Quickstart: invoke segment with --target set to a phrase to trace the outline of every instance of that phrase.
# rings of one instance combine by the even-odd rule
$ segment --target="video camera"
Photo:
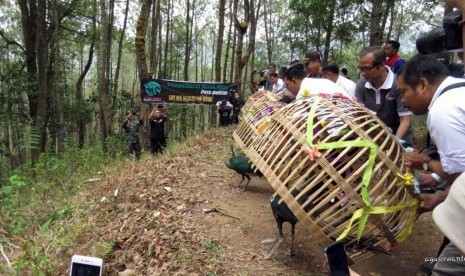
[[[423,55],[433,54],[451,50],[461,49],[463,47],[462,36],[462,30],[460,26],[459,27],[459,22],[462,21],[462,15],[460,11],[456,10],[444,16],[443,22],[443,26],[430,30],[429,32],[423,33],[417,38],[416,43],[416,47],[419,53]]]

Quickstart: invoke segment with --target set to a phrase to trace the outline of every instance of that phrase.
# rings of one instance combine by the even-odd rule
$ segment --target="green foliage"
[[[72,213],[72,208],[69,206],[67,205],[65,206],[59,210],[53,213],[49,219],[41,226],[40,227],[39,233],[42,235],[49,229],[51,223],[65,218],[71,215]]]
[[[209,240],[210,241],[206,241],[204,245],[204,248],[210,252],[215,256],[219,256],[221,253],[221,249],[217,243],[213,241]]]
[[[65,102],[64,105],[64,110],[65,118],[70,121],[74,121],[77,123],[84,123],[86,124],[91,123],[92,119],[92,113],[93,107],[92,102],[84,100],[78,100],[80,101],[72,102]]]
[[[7,183],[1,186],[0,189],[0,202],[2,206],[9,206],[13,204],[17,199],[18,194],[19,190],[27,185],[26,179],[22,176],[15,174],[11,176],[10,176]]]
[[[36,175],[36,178],[42,181],[49,182],[60,181],[62,177],[67,177],[71,173],[72,167],[68,166],[63,160],[52,154],[42,153],[33,169]]]
[[[4,212],[4,214],[7,218],[11,218],[11,220],[9,220],[8,231],[13,235],[21,235],[25,233],[27,229],[29,221],[27,221],[25,217],[21,216],[16,216],[16,213],[12,212],[11,211],[11,210],[6,211],[8,212]],[[10,214],[15,214],[15,216],[10,216]]]
[[[126,149],[125,139],[123,135],[114,135],[112,136],[107,138],[105,142],[106,143],[107,153],[110,156],[120,158],[125,156],[125,147]]]
[[[104,251],[102,255],[107,258],[113,256],[115,250],[119,248],[119,242],[116,240],[114,240],[110,242]]]
[[[78,175],[82,173],[87,173],[95,170],[112,161],[115,156],[121,156],[121,154],[110,156],[104,153],[100,146],[87,147],[80,149],[76,146],[69,146],[62,155],[61,158],[52,153],[45,153],[41,154],[33,169],[36,180],[38,183],[42,182],[52,186],[58,184],[69,186],[65,183],[74,175]]]
[[[31,150],[40,148],[40,134],[38,128],[29,124],[24,127],[24,132],[21,138],[20,139],[20,149],[22,149],[28,152]]]
[[[34,167],[23,166],[12,174],[0,188],[0,203],[4,222],[8,227],[8,232],[11,236],[34,237],[39,234],[47,239],[49,235],[53,239],[46,251],[42,246],[38,246],[32,238],[25,242],[22,248],[23,256],[12,264],[11,271],[6,268],[0,268],[0,274],[13,275],[13,271],[17,275],[51,275],[54,259],[51,254],[53,248],[62,245],[63,241],[58,239],[54,236],[57,225],[65,223],[74,214],[74,209],[68,202],[68,197],[84,186],[78,185],[86,178],[95,173],[104,166],[117,159],[104,153],[100,147],[89,147],[81,149],[70,145],[60,158],[53,154],[45,153],[39,157]],[[108,248],[107,252],[110,256],[117,244],[112,242]]]
[[[17,275],[36,275],[40,276],[51,275],[50,259],[48,253],[47,255],[43,247],[35,246],[29,241],[27,241],[22,245],[22,249],[24,253],[24,256],[16,261],[12,262],[11,265]]]

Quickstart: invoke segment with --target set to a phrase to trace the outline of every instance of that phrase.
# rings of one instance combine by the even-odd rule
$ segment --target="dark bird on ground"
[[[238,185],[237,186],[238,189],[246,177],[247,178],[247,182],[244,187],[243,190],[245,192],[251,179],[250,175],[251,176],[255,175],[260,177],[264,175],[257,169],[252,168],[252,165],[250,161],[246,156],[242,155],[236,155],[233,146],[231,146],[231,156],[229,159],[225,160],[225,165],[230,169],[235,171],[240,174],[241,174],[242,178]]]
[[[298,220],[290,209],[284,201],[282,201],[280,196],[276,194],[276,195],[273,194],[270,199],[271,206],[272,212],[275,218],[278,228],[278,240],[271,250],[268,254],[263,257],[266,259],[270,259],[274,254],[277,249],[281,243],[283,238],[283,223],[287,222],[291,224],[291,243],[289,249],[289,257],[294,256],[293,249],[295,229],[295,226]]]

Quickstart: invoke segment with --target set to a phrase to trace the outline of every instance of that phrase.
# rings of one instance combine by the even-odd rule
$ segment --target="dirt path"
[[[136,271],[127,275],[327,275],[324,255],[320,246],[313,241],[310,233],[298,224],[296,228],[295,255],[291,260],[287,255],[290,227],[285,223],[284,232],[285,239],[271,260],[264,260],[262,253],[270,251],[272,244],[261,245],[262,240],[277,237],[277,227],[270,208],[269,198],[274,191],[264,178],[253,178],[247,191],[243,193],[237,190],[235,186],[240,179],[239,175],[225,167],[223,162],[230,154],[229,145],[233,143],[231,136],[232,129],[227,128],[205,134],[182,145],[175,151],[154,157],[145,154],[139,162],[131,161],[125,162],[104,172],[104,179],[73,200],[74,204],[82,207],[67,224],[73,228],[62,231],[59,227],[50,230],[50,238],[61,234],[62,240],[74,237],[73,242],[56,250],[68,252],[52,259],[56,262],[52,275],[66,275],[69,271],[69,259],[72,254],[99,256],[104,258],[106,275],[119,275],[120,271]],[[423,275],[419,268],[425,257],[434,257],[443,237],[431,221],[431,215],[425,215],[416,223],[412,235],[390,256],[381,253],[354,265],[354,269],[363,275]],[[51,243],[37,234],[36,244],[45,246]],[[122,188],[118,197],[113,196],[116,188]],[[12,256],[18,256],[22,253],[16,250]],[[217,212],[205,212],[216,208]]]
[[[210,213],[199,217],[200,222],[209,228],[207,235],[219,242],[226,257],[225,270],[235,275],[327,275],[325,269],[325,258],[320,247],[313,241],[307,230],[302,228],[297,223],[296,232],[295,257],[289,260],[287,253],[289,242],[290,227],[287,223],[284,230],[286,239],[271,260],[263,260],[261,250],[268,251],[272,245],[261,245],[261,241],[271,237],[277,238],[277,227],[269,205],[269,198],[273,191],[272,187],[263,179],[254,178],[248,191],[244,193],[238,192],[230,180],[240,180],[239,176],[232,174],[230,179],[218,181],[215,191],[216,195],[213,201],[205,204],[205,208],[219,208],[223,213]],[[379,254],[354,265],[354,269],[363,275],[424,275],[419,268],[425,257],[433,257],[443,238],[432,221],[430,215],[425,215],[417,221],[412,234],[404,244],[399,245],[396,252],[391,255]],[[233,216],[239,219],[226,216],[225,214]]]
[[[264,260],[261,252],[270,250],[271,245],[261,245],[262,240],[277,237],[277,227],[270,208],[269,199],[274,190],[267,182],[265,178],[252,178],[248,191],[243,193],[236,189],[235,184],[241,179],[239,175],[221,166],[222,159],[216,164],[222,169],[209,173],[220,175],[204,185],[210,185],[207,202],[198,206],[196,219],[208,229],[205,234],[219,243],[224,259],[224,270],[226,275],[326,275],[325,258],[321,248],[313,241],[309,232],[297,223],[295,250],[296,256],[289,260],[287,253],[289,242],[290,227],[286,223],[284,230],[285,240],[271,260]],[[354,269],[363,275],[424,275],[419,266],[424,261],[425,257],[434,257],[442,239],[442,235],[432,221],[431,214],[422,216],[416,223],[412,233],[405,243],[398,246],[395,254],[389,255],[380,253],[354,265]],[[203,213],[202,208],[210,209],[215,207],[222,212]],[[205,167],[206,173],[212,168]]]

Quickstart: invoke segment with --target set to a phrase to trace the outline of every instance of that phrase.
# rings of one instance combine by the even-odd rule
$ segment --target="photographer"
[[[241,98],[241,94],[238,92],[234,92],[233,96],[229,101],[232,105],[233,107],[231,119],[233,124],[238,124],[239,122],[239,116],[241,109],[244,105],[245,103],[243,99]]]
[[[228,106],[226,101],[222,101],[219,107],[218,114],[219,112],[219,125],[222,126],[226,126],[230,125],[231,121],[231,108]]]
[[[163,153],[163,151],[166,147],[166,141],[165,124],[168,118],[168,113],[166,107],[158,108],[156,105],[149,116],[150,122],[150,136],[151,152],[152,154],[159,153]]]
[[[140,159],[141,153],[141,147],[139,137],[139,129],[143,124],[143,120],[139,119],[136,111],[132,110],[127,112],[125,116],[125,119],[122,125],[123,129],[125,130],[126,138],[127,151],[128,155],[135,153],[136,159]]]

